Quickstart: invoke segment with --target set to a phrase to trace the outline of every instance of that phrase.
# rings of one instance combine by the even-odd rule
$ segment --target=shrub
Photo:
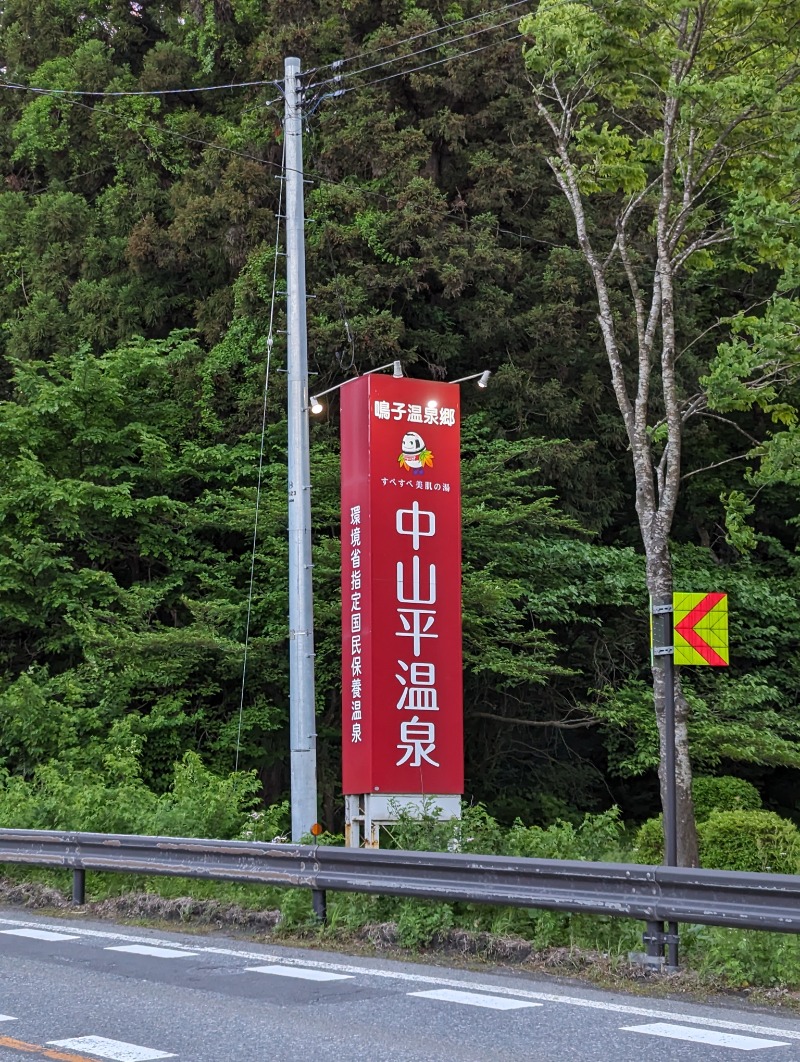
[[[288,842],[291,835],[291,813],[289,801],[285,800],[278,804],[269,806],[263,809],[250,811],[245,824],[239,834],[239,839],[249,841],[274,842]]]
[[[733,776],[707,777],[700,776],[693,780],[692,790],[697,828],[715,812],[758,811],[762,808],[761,798],[755,786],[745,780]],[[645,865],[656,865],[662,863],[664,855],[663,814],[645,821],[639,828],[635,836],[632,857],[635,862]]]
[[[392,801],[390,807],[397,817],[395,822],[381,831],[381,846],[405,850],[429,851],[476,852],[483,854],[499,854],[502,850],[504,830],[489,813],[483,804],[474,805],[462,802],[461,818],[440,819],[441,810],[432,798],[425,798],[422,805],[422,814],[412,805]]]
[[[452,904],[432,901],[404,899],[400,902],[397,920],[398,943],[404,948],[415,948],[425,946],[431,943],[437,935],[451,929],[454,924],[454,913]]]
[[[713,811],[761,810],[762,806],[760,794],[754,785],[746,780],[732,776],[708,777],[699,776],[694,779],[692,789],[696,820],[699,824],[707,819]]]
[[[800,835],[794,824],[772,812],[760,810],[713,812],[698,828],[701,865],[711,868],[755,872],[797,873],[800,853]]]
[[[663,814],[645,821],[640,827],[636,834],[632,854],[633,861],[645,865],[655,865],[663,863],[664,850]]]
[[[156,797],[141,781],[138,756],[140,747],[139,739],[119,731],[111,735],[111,746],[105,753],[97,770],[76,770],[72,764],[54,761],[38,766],[31,780],[6,774],[0,778],[0,824],[10,828],[77,830],[116,833],[132,833],[147,832],[149,821],[156,803]],[[121,735],[125,740],[115,743]]]
[[[727,928],[695,925],[682,927],[681,931],[683,955],[688,962],[706,976],[721,977],[731,986],[742,987],[753,984],[772,986],[797,985],[800,981],[800,938],[793,935]]]
[[[242,772],[219,776],[206,768],[197,753],[187,752],[179,763],[175,764],[173,785],[168,793],[159,798],[152,820],[151,833],[158,835],[187,836],[225,839],[240,836],[257,801],[256,795],[260,787],[254,772]]]
[[[238,837],[249,822],[259,788],[254,772],[241,772],[222,777],[205,768],[196,753],[189,752],[174,768],[174,781],[169,793],[158,796],[145,785],[140,776],[140,739],[127,734],[125,743],[114,744],[105,753],[97,770],[78,770],[68,762],[54,761],[38,766],[31,781],[0,771],[0,825],[9,828],[72,830],[152,835],[157,834],[218,838]],[[267,831],[280,822],[281,807],[265,821]]]
[[[545,828],[537,826],[526,827],[520,820],[516,820],[509,832],[505,847],[507,854],[524,857],[599,861],[615,860],[620,854],[620,839],[623,828],[617,806],[598,814],[586,814],[578,825],[560,820]]]

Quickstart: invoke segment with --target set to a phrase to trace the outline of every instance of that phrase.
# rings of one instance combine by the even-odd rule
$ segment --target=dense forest
[[[659,733],[649,652],[648,594],[655,586],[730,594],[731,667],[681,669],[679,707],[694,775],[735,775],[756,784],[766,807],[800,820],[799,383],[798,3],[775,0],[641,0],[483,4],[473,0],[2,0],[0,18],[0,786],[74,774],[112,780],[123,768],[161,795],[187,752],[218,774],[254,770],[267,805],[288,795],[288,709],[285,368],[282,191],[283,57],[300,56],[304,73],[309,367],[317,392],[398,357],[409,376],[449,380],[491,368],[490,389],[463,388],[463,590],[467,793],[501,820],[547,823],[618,805],[632,823],[659,811]],[[338,404],[311,425],[319,778],[322,822],[341,829]],[[654,542],[643,513],[662,521],[657,583]],[[255,550],[256,485],[262,479]]]

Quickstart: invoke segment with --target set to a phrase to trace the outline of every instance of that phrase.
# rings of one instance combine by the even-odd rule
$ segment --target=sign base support
[[[349,847],[380,848],[380,829],[397,823],[401,816],[415,818],[434,817],[438,822],[461,818],[461,795],[436,795],[367,793],[362,795],[345,795],[345,844]]]

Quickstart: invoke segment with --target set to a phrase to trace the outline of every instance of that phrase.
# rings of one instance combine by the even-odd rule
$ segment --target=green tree
[[[130,715],[135,733],[143,736],[144,779],[157,789],[164,786],[185,748],[198,749],[225,770],[233,767],[238,713],[258,437],[245,436],[232,446],[202,426],[204,355],[193,338],[182,332],[162,341],[133,341],[98,358],[88,351],[15,366],[14,400],[0,404],[0,450],[3,472],[0,494],[0,607],[4,619],[0,661],[3,714],[0,754],[8,768],[26,774],[50,758],[71,757],[76,765],[97,755],[98,741],[117,720]],[[251,760],[254,743],[259,749],[258,767],[269,767],[270,752],[258,738],[285,724],[285,631],[278,618],[285,613],[285,588],[265,574],[255,611],[251,666],[265,678],[251,688],[243,722],[243,759]],[[285,559],[285,511],[272,479],[284,480],[279,451],[268,445],[264,485],[272,498],[263,506],[256,572],[280,570]]]
[[[282,147],[280,80],[284,55],[300,55],[311,82],[306,147],[310,356],[317,388],[398,356],[411,375],[451,378],[492,367],[492,387],[479,397],[465,389],[464,590],[469,794],[503,813],[549,820],[622,800],[630,815],[649,814],[656,794],[657,733],[651,713],[644,729],[646,628],[640,600],[645,565],[629,515],[636,493],[625,428],[610,387],[590,269],[571,237],[575,219],[540,150],[543,128],[518,45],[477,0],[370,3],[366,0],[174,0],[132,7],[126,0],[6,0],[0,13],[0,174],[0,457],[0,752],[11,771],[27,777],[52,760],[54,773],[101,770],[106,735],[123,722],[132,729],[131,754],[148,786],[163,791],[182,753],[195,750],[217,771],[229,771],[238,745],[241,674],[264,379],[264,342],[270,326]],[[759,634],[727,676],[684,676],[704,770],[743,771],[791,807],[796,626],[790,600],[797,578],[791,425],[782,420],[792,397],[763,388],[754,410],[748,406],[755,369],[792,338],[794,211],[788,157],[782,189],[769,156],[763,182],[742,182],[741,208],[729,208],[736,239],[686,263],[676,306],[681,396],[709,395],[687,419],[682,452],[685,469],[716,468],[685,479],[672,529],[699,579],[719,570],[742,603],[731,612]],[[272,372],[247,677],[242,715],[240,767],[257,769],[265,799],[280,801],[287,787],[284,376]],[[330,425],[313,429],[314,530],[321,787],[325,821],[333,825],[339,802],[338,443]],[[619,201],[606,184],[586,200],[592,239],[614,232]],[[709,324],[768,299],[782,270],[781,304],[745,313],[716,362]],[[628,242],[641,284],[647,288],[649,199],[631,224]],[[630,349],[636,328],[623,329],[625,271],[618,256],[607,272],[617,329]],[[270,83],[233,89],[94,98],[74,92],[175,90],[248,80]],[[750,530],[755,547],[742,559],[723,538],[720,493],[728,499],[728,538]],[[753,463],[753,477],[781,471],[767,486],[741,477],[743,446],[770,445]],[[281,296],[274,312],[273,368],[281,364]],[[663,453],[658,401],[651,422],[655,458]],[[722,177],[726,209],[742,173]],[[632,783],[615,770],[633,758],[641,770]],[[627,709],[625,726],[608,722],[607,705]],[[348,92],[325,99],[335,74]]]
[[[636,509],[646,561],[646,586],[654,601],[670,601],[674,582],[669,542],[682,482],[681,454],[687,419],[709,408],[708,395],[686,350],[698,336],[681,334],[680,298],[696,271],[712,272],[721,253],[728,261],[758,259],[758,247],[744,237],[743,219],[760,213],[777,218],[794,173],[797,148],[795,128],[798,93],[797,31],[800,8],[794,3],[703,0],[691,6],[679,0],[656,0],[646,3],[570,3],[546,0],[521,25],[530,42],[524,49],[534,101],[545,128],[547,160],[572,214],[579,248],[596,292],[599,324],[616,400],[630,449],[636,488]],[[690,707],[678,677],[675,685],[679,862],[696,864],[697,848],[692,809],[688,724]],[[779,378],[784,359],[779,364],[739,376],[752,398]],[[661,786],[663,795],[664,697],[662,668],[653,669],[656,714],[662,750]]]

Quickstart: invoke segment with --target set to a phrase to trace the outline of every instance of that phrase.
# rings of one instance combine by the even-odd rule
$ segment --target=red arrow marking
[[[708,664],[718,666],[726,666],[726,662],[718,652],[693,629],[704,616],[725,598],[726,594],[718,592],[711,592],[706,595],[686,616],[675,625],[675,630]]]

